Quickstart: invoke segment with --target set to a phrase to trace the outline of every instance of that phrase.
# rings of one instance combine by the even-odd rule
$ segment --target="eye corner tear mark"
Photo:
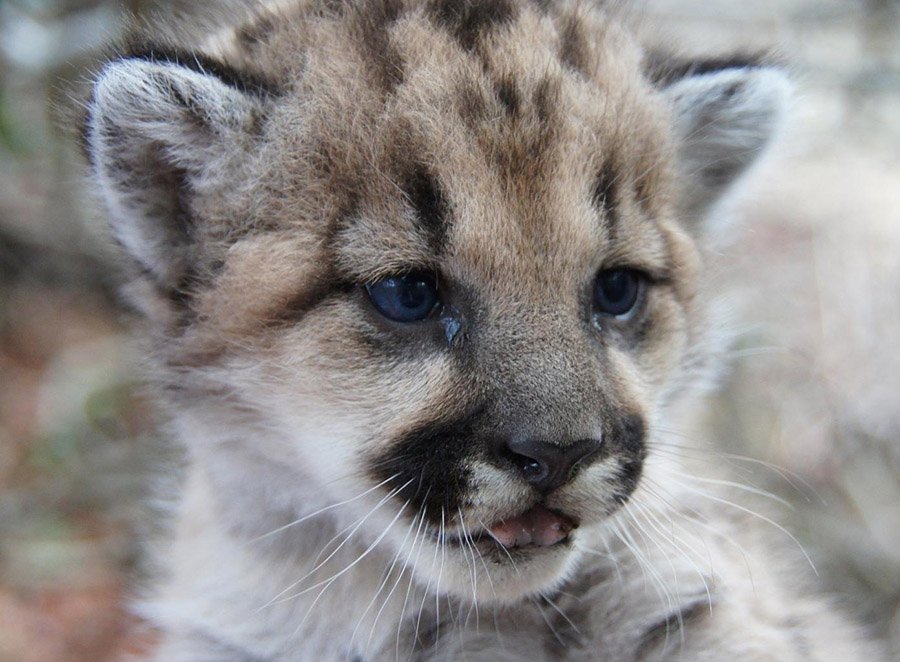
[[[464,320],[460,312],[452,306],[446,305],[441,312],[439,320],[443,327],[446,341],[450,347],[459,346],[466,337],[465,333],[459,333],[463,330]]]

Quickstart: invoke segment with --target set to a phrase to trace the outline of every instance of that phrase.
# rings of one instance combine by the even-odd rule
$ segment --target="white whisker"
[[[268,602],[258,609],[260,610],[279,602],[281,597],[303,582],[324,566],[330,559],[334,557],[371,515],[375,513],[378,509],[412,482],[412,479],[401,487],[391,491],[380,500],[365,516],[358,520],[352,530],[336,548],[324,559],[317,563],[314,559],[315,566],[305,575],[294,582],[275,596]]]
[[[803,546],[797,538],[785,528],[770,518],[749,508],[695,488],[679,483],[679,487],[697,495],[736,509],[752,516],[772,526],[792,540],[796,545],[814,573],[818,576],[818,572],[811,558]]]
[[[251,539],[247,542],[254,543],[273,536],[323,513],[353,502],[357,501],[372,492],[383,486],[396,478],[399,474],[394,475],[352,498],[326,506],[303,516],[298,519],[277,528],[267,533]]]

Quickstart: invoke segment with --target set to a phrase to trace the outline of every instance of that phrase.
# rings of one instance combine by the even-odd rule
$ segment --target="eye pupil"
[[[412,322],[424,320],[431,313],[438,301],[438,297],[434,276],[415,272],[406,275],[389,277],[365,286],[370,299],[377,310],[386,318],[400,322]]]
[[[419,309],[428,300],[431,293],[429,285],[423,281],[414,281],[410,283],[402,283],[397,289],[400,305],[404,308],[412,310]]]
[[[621,316],[631,311],[636,304],[640,290],[641,277],[634,269],[614,269],[600,272],[595,282],[594,293],[594,303],[597,311],[603,314],[613,316]]]

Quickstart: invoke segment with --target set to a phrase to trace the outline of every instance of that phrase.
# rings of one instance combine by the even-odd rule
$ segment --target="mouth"
[[[456,535],[446,535],[441,538],[442,542],[453,545],[460,545],[464,540],[476,543],[487,542],[508,550],[530,548],[547,548],[566,543],[571,532],[578,527],[578,522],[569,517],[550,510],[539,503],[520,514],[497,521],[489,526],[462,536]]]

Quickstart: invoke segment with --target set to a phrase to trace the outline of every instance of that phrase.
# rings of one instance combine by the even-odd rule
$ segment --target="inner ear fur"
[[[657,71],[657,82],[670,104],[673,116],[677,149],[681,215],[691,224],[706,226],[716,205],[760,157],[778,134],[784,122],[792,90],[788,76],[781,67],[753,58],[736,56],[714,60],[678,64]]]
[[[197,224],[201,222],[192,211],[192,197],[221,178],[217,176],[249,146],[258,130],[268,91],[209,59],[183,54],[162,54],[153,48],[108,62],[96,78],[84,121],[84,145],[102,198],[108,209],[114,237],[138,263],[141,271],[153,278],[162,288],[176,289],[195,259]]]

